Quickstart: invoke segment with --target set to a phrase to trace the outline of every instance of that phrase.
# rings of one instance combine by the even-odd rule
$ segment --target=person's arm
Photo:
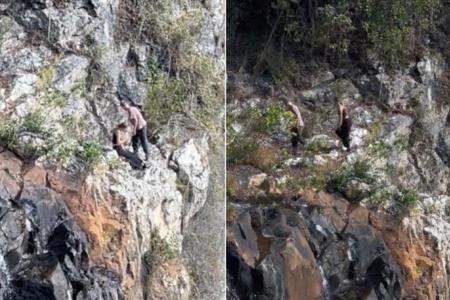
[[[117,138],[117,146],[123,146],[123,145],[122,135],[119,129],[116,134]]]
[[[132,125],[133,135],[135,135],[137,131],[137,126],[138,122],[137,118],[136,113],[135,111],[131,111],[130,109],[130,121]],[[133,107],[132,109],[134,109]]]
[[[341,127],[342,125],[343,119],[343,115],[344,107],[341,105],[339,105],[339,126],[337,127]]]
[[[289,105],[291,111],[296,115],[297,122],[297,126],[302,127],[304,126],[304,122],[299,109],[296,105],[292,104]]]
[[[303,127],[304,127],[304,123],[300,110],[297,108],[298,113],[297,118],[298,122],[298,126]]]

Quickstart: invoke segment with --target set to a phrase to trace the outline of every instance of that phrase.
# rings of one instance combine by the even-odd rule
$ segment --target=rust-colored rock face
[[[229,283],[233,295],[242,299],[250,294],[257,295],[258,299],[329,299],[349,299],[353,297],[357,299],[432,299],[447,292],[441,254],[431,236],[396,217],[381,211],[373,211],[363,206],[348,203],[345,199],[328,193],[305,190],[301,200],[282,201],[285,208],[270,207],[244,208],[233,224],[229,225],[228,252],[229,263],[228,265]]]

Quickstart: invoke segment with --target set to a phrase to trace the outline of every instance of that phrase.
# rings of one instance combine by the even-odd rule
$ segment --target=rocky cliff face
[[[192,108],[193,100],[184,101],[183,113],[164,114],[165,120],[157,122],[153,115],[148,115],[153,142],[150,146],[151,157],[149,167],[143,171],[135,170],[119,159],[111,147],[111,130],[126,118],[118,106],[120,98],[146,105],[156,83],[151,79],[149,67],[161,70],[170,78],[174,76],[168,64],[175,68],[175,55],[186,48],[168,49],[170,40],[150,35],[148,28],[153,19],[143,14],[152,11],[175,23],[178,17],[183,20],[197,17],[190,12],[185,14],[184,1],[173,2],[170,11],[156,5],[139,10],[144,2],[106,0],[54,1],[0,1],[0,204],[1,208],[0,293],[2,299],[180,299],[221,296],[223,258],[200,256],[202,261],[208,259],[216,265],[206,277],[191,257],[203,250],[190,239],[197,234],[220,253],[223,233],[218,215],[223,209],[213,172],[223,172],[221,139],[223,111],[218,110],[207,123],[199,121],[195,109],[202,109],[201,103]],[[211,1],[193,7],[205,26],[192,37],[190,55],[217,65],[219,76],[223,70],[222,32],[223,28],[223,2]],[[211,222],[211,229],[218,233],[213,236],[202,236],[195,225],[199,216]],[[183,70],[177,70],[176,78],[183,78]]]
[[[308,80],[304,88],[292,88],[289,92],[300,107],[306,123],[306,142],[298,155],[289,154],[288,116],[272,94],[277,88],[271,81],[241,74],[231,74],[228,97],[229,163],[227,185],[228,199],[232,200],[227,209],[227,266],[228,296],[232,299],[450,299],[449,252],[448,235],[450,231],[448,146],[449,110],[447,91],[448,66],[440,55],[431,53],[402,70],[387,74],[381,63],[374,60],[370,68],[329,70],[323,67],[303,76]],[[334,102],[335,95],[344,100],[353,120],[351,152],[346,152],[337,145],[335,131],[338,116]]]

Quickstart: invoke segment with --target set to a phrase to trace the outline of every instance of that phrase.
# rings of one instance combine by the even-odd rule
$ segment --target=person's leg
[[[142,160],[135,154],[120,147],[121,148],[116,148],[116,150],[119,156],[121,156],[127,159],[131,165],[131,166],[139,169],[142,168]]]
[[[299,132],[297,127],[292,127],[290,131],[291,131],[291,140],[293,156],[297,154],[297,148],[299,140]]]
[[[344,121],[342,133],[343,137],[344,138],[342,138],[344,146],[348,149],[346,150],[350,150],[350,143],[351,139],[350,135],[351,127],[351,120],[349,119],[347,119],[345,123]]]
[[[303,145],[305,145],[306,142],[304,136],[304,127],[299,127],[298,130],[298,141]]]
[[[144,151],[145,155],[145,160],[148,160],[149,158],[149,149],[147,135],[147,127],[145,127],[138,131],[138,133],[141,145]]]
[[[133,151],[137,156],[138,154],[139,147],[138,149],[138,147],[139,137],[137,132],[136,134],[132,136],[132,145]]]

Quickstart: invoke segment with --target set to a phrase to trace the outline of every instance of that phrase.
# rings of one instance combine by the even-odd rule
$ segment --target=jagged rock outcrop
[[[447,87],[441,83],[448,67],[441,55],[434,53],[425,56],[401,71],[385,73],[384,68],[340,70],[318,70],[304,76],[311,79],[307,87],[293,87],[284,93],[299,105],[306,124],[305,130],[306,142],[297,155],[290,154],[288,121],[281,101],[275,83],[267,81],[269,88],[248,74],[230,74],[228,109],[230,114],[228,131],[232,156],[227,179],[228,206],[227,267],[228,295],[233,299],[320,299],[446,299],[450,298],[449,249],[446,237],[450,223],[448,193],[450,188],[447,146],[449,107],[441,92]],[[350,153],[341,150],[334,131],[338,121],[335,100],[336,96],[346,104],[353,122]],[[264,174],[264,184],[251,185],[252,178]],[[300,268],[285,269],[287,260],[292,265]],[[299,243],[299,232],[306,243]],[[306,276],[303,270],[310,265]]]

